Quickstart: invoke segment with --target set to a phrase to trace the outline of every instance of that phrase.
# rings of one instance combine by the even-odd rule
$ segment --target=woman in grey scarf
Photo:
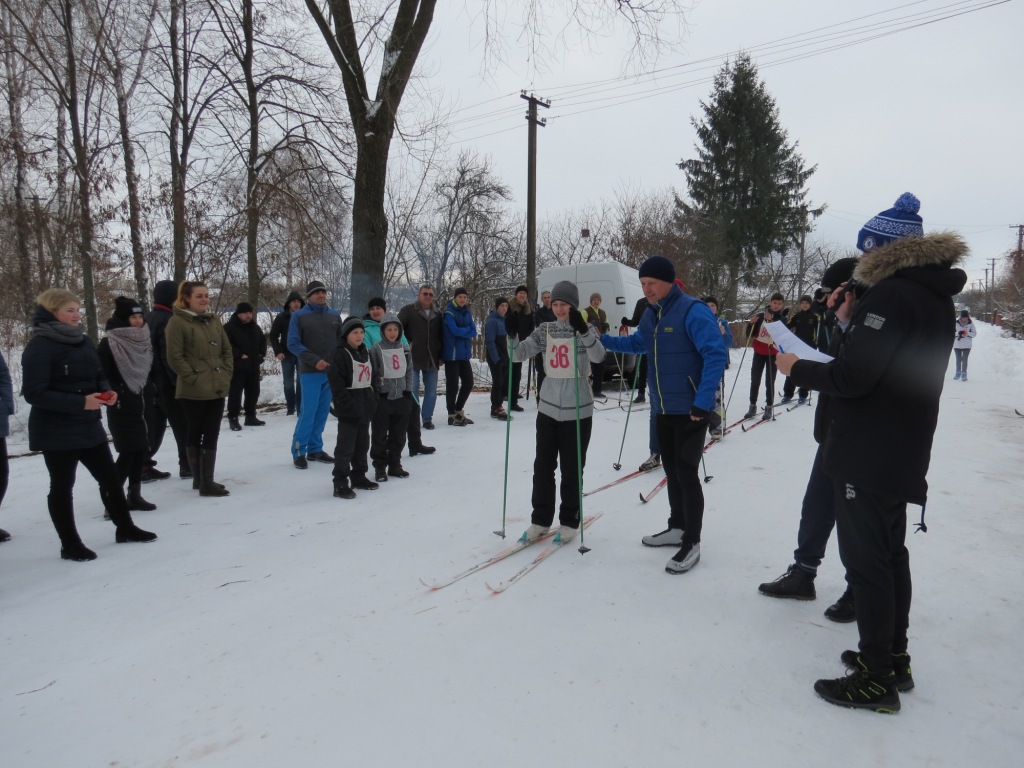
[[[114,312],[106,324],[106,337],[100,341],[98,349],[102,369],[113,391],[117,393],[117,402],[106,409],[108,427],[118,454],[116,466],[122,481],[128,480],[127,501],[131,510],[151,511],[157,508],[141,496],[141,476],[149,451],[149,442],[145,416],[147,407],[152,407],[154,388],[149,379],[153,355],[150,333],[145,324],[142,306],[138,301],[122,296],[115,298]]]

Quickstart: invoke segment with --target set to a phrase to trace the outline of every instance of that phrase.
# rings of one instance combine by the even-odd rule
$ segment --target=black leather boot
[[[220,497],[229,495],[229,491],[222,485],[215,482],[214,478],[216,461],[216,450],[201,450],[200,463],[201,478],[200,483],[200,496]]]

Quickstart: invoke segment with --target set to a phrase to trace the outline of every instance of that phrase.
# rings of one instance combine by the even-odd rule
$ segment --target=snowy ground
[[[689,575],[669,576],[662,568],[672,550],[643,548],[639,537],[662,529],[668,507],[664,493],[645,506],[637,498],[655,482],[649,475],[587,499],[587,513],[604,512],[586,534],[589,555],[564,548],[501,596],[484,587],[514,573],[532,557],[525,552],[441,591],[429,592],[417,580],[451,575],[500,549],[504,425],[487,418],[487,395],[474,394],[467,411],[478,423],[463,430],[442,425],[426,436],[439,452],[405,461],[412,475],[348,502],[331,498],[330,467],[292,468],[287,448],[293,421],[281,411],[268,414],[266,428],[222,433],[219,479],[233,491],[226,499],[202,499],[178,478],[144,486],[160,510],[135,517],[161,537],[151,545],[116,545],[90,478],[79,472],[78,517],[83,540],[100,554],[94,563],[64,562],[45,508],[47,476],[41,456],[13,459],[11,484],[0,520],[15,538],[0,546],[0,764],[6,767],[125,766],[609,766],[696,765],[780,768],[802,763],[908,767],[1017,764],[1024,745],[1024,674],[1020,661],[1024,548],[1020,471],[1024,455],[1023,397],[1024,347],[981,325],[967,383],[947,382],[930,475],[929,533],[910,536],[915,587],[910,649],[917,688],[902,697],[903,712],[891,717],[830,707],[812,693],[815,678],[842,674],[839,653],[856,645],[856,627],[828,622],[821,612],[844,588],[834,540],[817,581],[817,602],[778,601],[758,595],[757,584],[781,575],[791,560],[805,479],[812,458],[811,409],[799,409],[747,434],[736,432],[707,453],[707,509],[700,564]],[[512,422],[507,531],[515,537],[528,525],[534,408]],[[585,486],[591,489],[613,478],[626,414],[614,409],[597,415]],[[624,473],[646,458],[646,411],[632,415],[623,454]],[[733,418],[743,412],[750,360],[746,360],[733,401]]]

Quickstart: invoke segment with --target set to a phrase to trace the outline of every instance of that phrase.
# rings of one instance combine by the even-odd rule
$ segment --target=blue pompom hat
[[[893,207],[880,213],[868,221],[858,234],[857,248],[866,252],[887,244],[901,238],[923,236],[922,218],[918,214],[920,202],[916,196],[909,192],[904,192],[897,200]]]

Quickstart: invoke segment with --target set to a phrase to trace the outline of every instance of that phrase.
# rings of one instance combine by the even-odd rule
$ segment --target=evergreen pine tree
[[[686,177],[690,202],[678,200],[680,226],[689,238],[702,283],[699,289],[724,297],[723,306],[734,307],[740,279],[752,284],[760,262],[774,252],[792,248],[809,229],[809,217],[819,215],[823,209],[808,209],[805,185],[817,166],[808,168],[780,124],[777,107],[749,56],[743,53],[733,62],[727,62],[716,76],[710,101],[701,103],[703,118],[690,118],[697,132],[696,157],[678,163]]]

